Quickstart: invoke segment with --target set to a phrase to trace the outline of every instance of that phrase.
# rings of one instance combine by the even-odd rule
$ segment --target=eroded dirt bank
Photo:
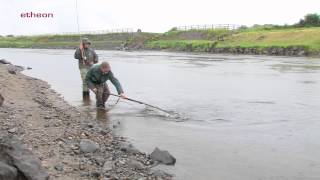
[[[140,152],[133,147],[128,145],[122,137],[115,137],[109,128],[102,128],[97,122],[75,108],[71,106],[55,93],[46,82],[30,77],[24,75],[20,73],[14,74],[9,74],[6,65],[0,64],[0,92],[5,100],[3,104],[0,108],[0,134],[10,134],[17,137],[40,158],[42,165],[47,169],[51,179],[71,180],[78,179],[172,179],[169,175],[159,170],[151,170],[153,162],[146,154]]]

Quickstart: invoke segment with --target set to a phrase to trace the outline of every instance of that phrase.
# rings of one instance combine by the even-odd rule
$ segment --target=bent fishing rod
[[[136,100],[129,98],[123,98],[123,99],[137,103],[145,105],[153,108],[159,110],[168,114],[170,114],[172,113],[168,111],[156,106],[152,105],[149,104],[141,101]],[[110,93],[108,94],[116,97],[120,97],[122,98],[121,96],[116,94]]]

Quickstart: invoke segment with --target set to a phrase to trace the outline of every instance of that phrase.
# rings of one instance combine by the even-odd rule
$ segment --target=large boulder
[[[2,162],[0,162],[0,179],[3,180],[14,180],[18,179],[18,170],[14,167]]]
[[[0,59],[0,64],[12,64],[10,62],[4,59]]]
[[[16,73],[22,71],[25,69],[21,66],[13,65],[9,65],[8,64],[7,69],[10,74],[18,74]]]
[[[150,155],[151,159],[160,163],[162,163],[168,165],[174,165],[176,163],[176,159],[167,151],[163,150],[160,150],[160,149],[156,147],[152,153]]]
[[[0,93],[0,106],[2,106],[4,101],[4,99],[2,95]]]
[[[46,170],[42,167],[39,159],[16,138],[9,136],[2,136],[0,139],[0,179],[17,180],[48,180],[49,176]]]

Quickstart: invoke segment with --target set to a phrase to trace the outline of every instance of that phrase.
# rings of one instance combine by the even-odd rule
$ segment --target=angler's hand
[[[97,88],[93,88],[91,89],[96,95],[97,92]]]
[[[124,99],[129,99],[123,94],[125,93],[121,93],[120,96],[120,97]]]
[[[81,50],[83,50],[84,49],[83,44],[84,43],[80,43],[79,48]]]

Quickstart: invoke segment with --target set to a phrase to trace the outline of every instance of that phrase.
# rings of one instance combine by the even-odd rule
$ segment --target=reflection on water
[[[46,80],[69,102],[78,107],[102,125],[116,127],[116,133],[126,137],[138,148],[149,153],[156,147],[167,150],[177,158],[176,166],[162,167],[175,174],[177,179],[225,179],[232,180],[281,179],[320,179],[320,154],[319,150],[320,108],[320,58],[292,57],[246,56],[155,52],[139,52],[97,51],[100,59],[109,61],[116,77],[120,80],[128,97],[141,100],[169,111],[172,116],[147,107],[143,105],[113,98],[108,99],[106,110],[96,110],[95,105],[95,99],[91,95],[91,101],[82,101],[81,82],[77,62],[73,58],[73,50],[52,50],[0,49],[0,56],[20,65],[34,68],[23,73]],[[114,93],[113,85],[108,85]]]
[[[107,112],[108,112],[107,110],[103,109],[97,109],[96,112],[96,119],[104,124],[107,124],[110,120],[109,121],[109,116]]]

